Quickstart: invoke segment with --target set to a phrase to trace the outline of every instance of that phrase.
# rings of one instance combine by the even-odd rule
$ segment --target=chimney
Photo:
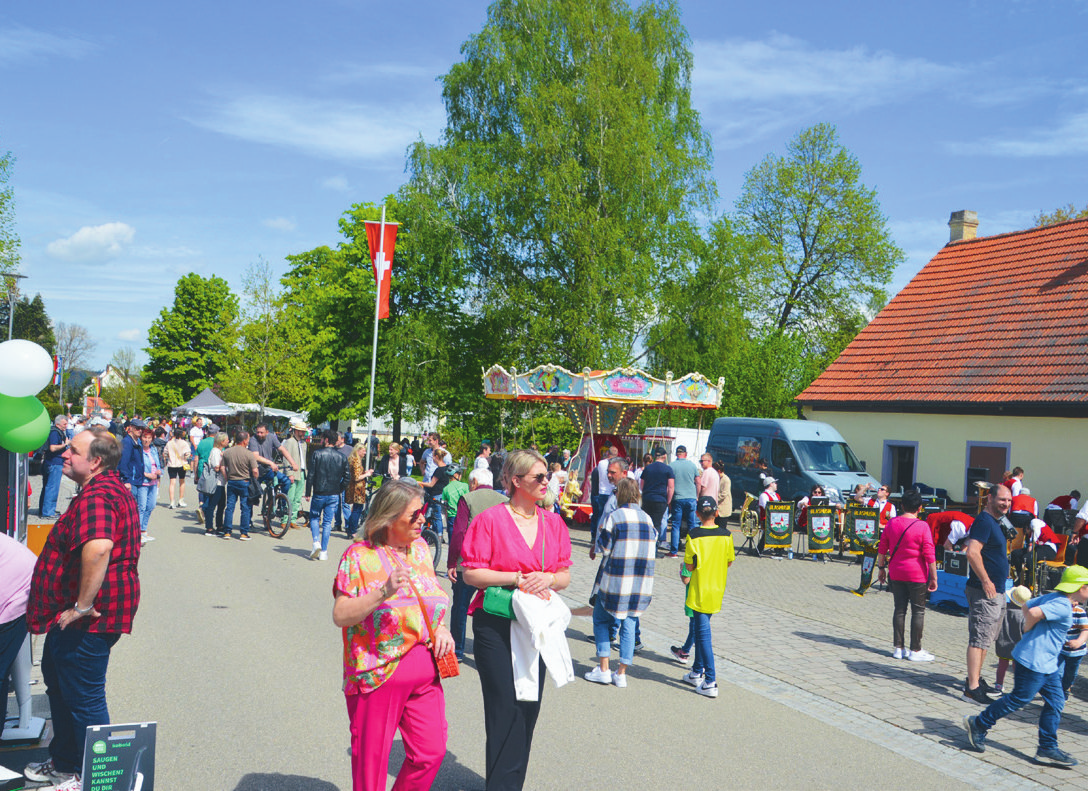
[[[978,221],[977,212],[968,210],[960,210],[952,213],[948,223],[950,230],[950,243],[974,239],[977,233]]]

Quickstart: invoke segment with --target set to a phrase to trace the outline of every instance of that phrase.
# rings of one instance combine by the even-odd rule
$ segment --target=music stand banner
[[[876,508],[862,507],[852,507],[848,505],[845,514],[844,533],[847,545],[845,550],[854,553],[861,553],[866,546],[874,546],[879,538],[879,512]]]
[[[795,504],[791,502],[768,502],[766,506],[766,523],[764,546],[769,549],[791,549],[795,515],[794,517]]]
[[[817,507],[809,506],[808,511],[808,553],[830,553],[833,548],[835,519],[835,509],[829,506],[823,507]]]

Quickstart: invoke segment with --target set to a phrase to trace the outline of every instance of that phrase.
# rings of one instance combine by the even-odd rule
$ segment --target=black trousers
[[[661,521],[668,509],[668,505],[664,502],[650,501],[644,501],[641,507],[650,518],[653,524],[659,543],[662,538]]]
[[[920,651],[924,622],[926,601],[927,583],[890,580],[889,587],[893,595],[893,646],[899,648],[905,647],[905,619],[908,602],[911,608],[910,651]]]
[[[483,694],[486,740],[486,791],[520,791],[524,785],[533,734],[541,702],[517,701],[514,688],[510,638],[510,620],[489,614],[480,609],[473,614],[474,656]],[[537,698],[542,698],[546,670],[542,659],[538,669],[540,694]]]

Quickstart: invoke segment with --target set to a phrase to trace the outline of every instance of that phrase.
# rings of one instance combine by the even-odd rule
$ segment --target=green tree
[[[12,338],[29,340],[43,347],[51,354],[55,353],[56,341],[51,322],[40,294],[36,294],[32,300],[24,296],[16,300]]]
[[[135,350],[127,345],[116,350],[109,363],[120,380],[115,384],[110,384],[102,389],[101,397],[117,413],[124,411],[129,417],[145,413],[148,405],[147,394],[140,379],[141,371]]]
[[[204,388],[210,386],[235,364],[238,310],[238,300],[225,280],[216,276],[205,278],[191,272],[177,281],[173,305],[162,310],[149,329],[147,353],[149,360],[144,370],[143,384],[152,407],[157,410],[167,411],[182,404]]]
[[[819,124],[802,131],[787,145],[787,156],[770,155],[746,175],[742,193],[736,204],[736,220],[740,231],[754,243],[745,284],[750,315],[759,327],[803,332],[817,344],[824,338],[832,339],[867,310],[882,305],[886,297],[884,290],[903,254],[891,238],[875,192],[860,183],[861,167],[857,159],[839,143],[835,127],[829,124]]]
[[[1033,227],[1039,227],[1051,225],[1071,220],[1088,218],[1088,204],[1082,209],[1078,209],[1072,202],[1066,206],[1057,208],[1053,212],[1049,213],[1042,212],[1034,218]]]
[[[288,321],[282,288],[267,261],[260,259],[247,269],[243,277],[242,295],[244,299],[239,322],[239,352],[236,366],[228,368],[219,378],[223,397],[230,401],[259,404],[263,407],[294,408],[305,401],[309,362],[305,343],[298,331],[298,324]]]
[[[698,214],[713,202],[710,143],[690,102],[691,44],[675,2],[648,2],[634,10],[620,0],[497,0],[489,8],[486,26],[462,45],[463,59],[442,78],[447,121],[441,146],[416,145],[410,154],[411,189],[430,204],[432,221],[455,227],[471,276],[465,295],[484,324],[502,328],[489,342],[506,364],[536,365],[544,358],[577,369],[629,363],[637,340],[651,321],[662,283],[670,279],[687,256]]]
[[[15,160],[10,151],[0,155],[0,273],[10,273],[18,270],[20,240],[14,229],[14,190],[8,183]]]

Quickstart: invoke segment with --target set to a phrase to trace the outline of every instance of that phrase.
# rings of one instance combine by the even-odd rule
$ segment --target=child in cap
[[[1013,690],[991,704],[977,716],[966,716],[963,721],[971,747],[977,752],[984,752],[987,733],[1000,719],[1025,706],[1038,694],[1044,700],[1039,722],[1039,743],[1035,756],[1037,762],[1052,766],[1069,767],[1077,765],[1077,760],[1057,747],[1057,732],[1065,702],[1059,656],[1073,622],[1073,606],[1088,603],[1088,568],[1075,565],[1066,568],[1054,592],[1031,599],[1022,606],[1024,617],[1024,634],[1012,652],[1016,667]]]
[[[1031,590],[1025,586],[1016,586],[1008,592],[1007,597],[1013,606],[1006,606],[1005,611],[1005,618],[1000,632],[995,644],[995,652],[999,659],[995,680],[994,692],[1003,693],[1003,681],[1008,667],[1012,659],[1012,651],[1023,635],[1024,617],[1022,607],[1031,597]]]
[[[685,604],[692,610],[695,630],[693,670],[683,676],[683,680],[695,687],[695,691],[701,695],[713,698],[718,697],[710,621],[711,616],[720,611],[727,581],[728,569],[736,558],[731,533],[716,524],[717,502],[715,497],[703,496],[697,502],[696,513],[701,523],[690,531],[685,548],[684,564],[692,574],[687,587]]]
[[[1065,643],[1059,656],[1059,664],[1062,674],[1062,684],[1066,700],[1069,699],[1072,685],[1076,679],[1081,661],[1088,651],[1088,613],[1081,604],[1073,603],[1073,623],[1067,634]]]

